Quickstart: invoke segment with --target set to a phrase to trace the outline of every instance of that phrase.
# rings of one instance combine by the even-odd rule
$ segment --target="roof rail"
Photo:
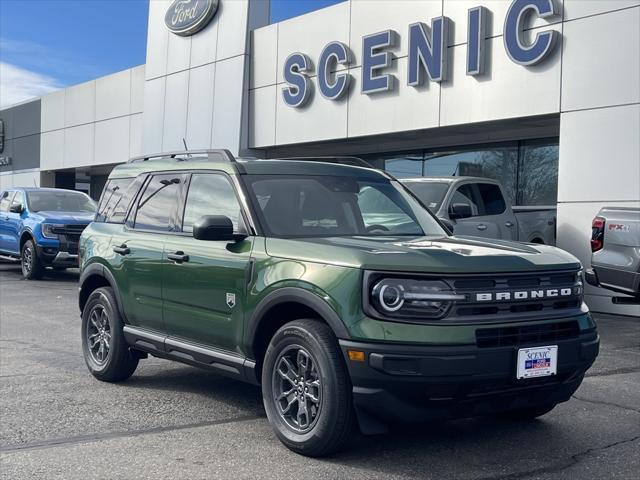
[[[189,150],[165,152],[161,153],[145,155],[131,158],[127,163],[132,163],[140,161],[144,162],[156,159],[169,158],[173,158],[182,161],[190,160],[187,158],[178,158],[183,156],[190,157],[193,155],[207,155],[207,160],[220,160],[235,164],[236,160],[229,150],[225,149],[202,149],[200,150]]]
[[[353,156],[312,156],[310,157],[295,157],[277,158],[277,160],[306,161],[314,161],[347,165],[368,168],[375,168],[361,158]]]

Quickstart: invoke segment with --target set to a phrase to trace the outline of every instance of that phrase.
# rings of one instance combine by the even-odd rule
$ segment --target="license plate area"
[[[522,379],[537,378],[556,375],[557,373],[558,345],[547,346],[524,348],[518,349],[516,379]]]

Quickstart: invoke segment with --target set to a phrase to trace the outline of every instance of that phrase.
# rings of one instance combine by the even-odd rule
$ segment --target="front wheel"
[[[262,390],[264,404],[268,419],[282,443],[296,453],[314,457],[326,455],[340,449],[348,437],[353,425],[353,414],[351,386],[336,337],[327,325],[315,320],[296,320],[281,327],[272,338],[266,353],[262,373]]]
[[[28,280],[36,280],[42,278],[44,271],[44,267],[39,259],[35,245],[32,240],[27,240],[22,248],[21,255],[21,264],[23,277]]]

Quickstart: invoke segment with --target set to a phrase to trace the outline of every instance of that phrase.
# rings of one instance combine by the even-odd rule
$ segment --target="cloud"
[[[37,72],[44,72],[62,81],[67,85],[79,83],[83,81],[95,78],[104,74],[104,69],[94,65],[90,59],[78,57],[74,52],[52,47],[35,42],[9,39],[4,37],[0,37],[0,50],[2,60],[25,69]]]
[[[58,81],[52,77],[34,72],[6,62],[0,62],[0,109],[32,98],[41,96],[52,91],[62,88]]]

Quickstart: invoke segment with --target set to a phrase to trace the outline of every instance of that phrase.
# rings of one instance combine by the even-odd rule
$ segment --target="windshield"
[[[69,212],[78,212],[95,213],[96,209],[96,204],[91,198],[84,194],[79,192],[67,191],[41,190],[39,191],[29,191],[27,194],[29,209],[33,212],[46,211]]]
[[[261,223],[270,235],[281,237],[362,236],[405,236],[443,235],[444,231],[428,212],[423,209],[399,184],[384,179],[376,180],[360,180],[348,177],[314,176],[249,175],[245,177],[249,193],[261,219]]]
[[[435,213],[438,211],[446,193],[449,185],[447,183],[437,182],[402,182],[428,209]]]

